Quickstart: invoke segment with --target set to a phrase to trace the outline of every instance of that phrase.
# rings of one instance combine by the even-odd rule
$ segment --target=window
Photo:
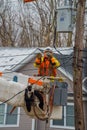
[[[0,127],[3,127],[1,126],[6,127],[4,126],[8,127],[6,126],[10,127],[11,126],[14,127],[12,126],[16,127],[14,126],[19,126],[19,113],[20,109],[18,108],[15,109],[11,115],[10,112],[11,111],[13,107],[10,105],[5,104],[1,104],[0,107]]]
[[[60,120],[52,120],[51,123],[51,127],[58,128],[69,128],[74,129],[74,105],[70,103],[71,104],[67,104],[69,105],[63,107],[63,111],[62,115],[63,113],[63,118]]]

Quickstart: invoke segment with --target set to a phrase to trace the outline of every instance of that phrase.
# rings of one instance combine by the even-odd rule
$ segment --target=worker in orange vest
[[[54,76],[54,78],[57,74],[57,67],[61,66],[60,65],[60,62],[53,56],[53,52],[49,49],[47,49],[44,51],[44,55],[43,57],[41,53],[39,53],[37,54],[34,64],[34,66],[38,68],[38,76]],[[42,94],[38,91],[37,90],[34,94],[36,95],[34,96],[37,96],[40,102],[39,105],[39,106],[43,111],[44,104],[44,100]]]
[[[54,57],[53,56],[53,52],[49,49],[48,49],[44,51],[44,55],[43,57],[41,53],[39,53],[37,54],[36,59],[34,63],[34,66],[38,68],[38,76],[54,76],[54,78],[57,74],[57,67],[61,66],[60,65],[60,62]]]

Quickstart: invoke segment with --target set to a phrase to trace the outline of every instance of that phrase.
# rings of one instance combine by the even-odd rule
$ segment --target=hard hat
[[[51,49],[50,48],[46,48],[48,49],[45,49],[44,54],[45,57],[52,57],[53,53]]]
[[[52,52],[52,49],[49,47],[48,47],[44,50],[47,51]]]
[[[51,48],[46,48],[44,52],[48,52],[52,53],[52,52]]]

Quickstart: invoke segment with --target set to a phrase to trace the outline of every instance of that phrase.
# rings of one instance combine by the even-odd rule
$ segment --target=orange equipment
[[[28,2],[32,2],[37,0],[24,0],[24,3]]]
[[[28,83],[40,85],[38,86],[42,86],[43,84],[44,83],[40,80],[36,80],[32,78],[29,78],[28,81]]]
[[[4,73],[0,72],[0,76],[4,75],[2,74]]]

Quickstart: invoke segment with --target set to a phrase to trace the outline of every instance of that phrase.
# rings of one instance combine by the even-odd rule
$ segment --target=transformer
[[[57,20],[57,32],[72,32],[74,23],[75,23],[76,12],[75,8],[72,8],[68,6],[64,7],[60,7],[56,10],[57,12],[57,18],[56,16]]]

